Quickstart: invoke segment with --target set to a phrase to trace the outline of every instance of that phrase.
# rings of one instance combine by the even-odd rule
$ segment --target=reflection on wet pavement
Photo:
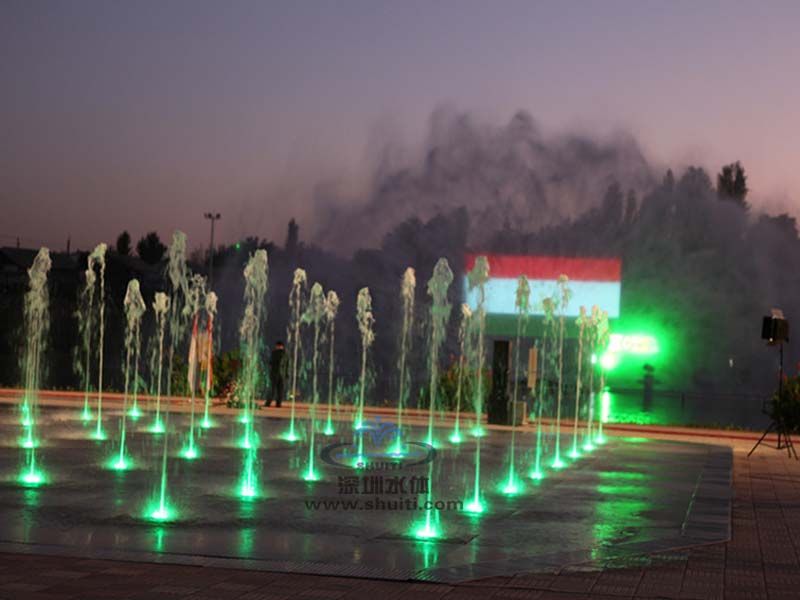
[[[561,471],[549,471],[541,481],[526,480],[519,496],[501,494],[506,471],[508,434],[494,431],[482,441],[482,487],[487,510],[476,516],[462,510],[473,486],[473,438],[458,446],[440,445],[433,460],[430,481],[426,464],[393,468],[391,461],[380,461],[381,469],[361,470],[319,462],[320,481],[306,482],[301,476],[307,452],[302,442],[292,444],[279,438],[285,421],[259,417],[256,424],[261,442],[257,453],[260,496],[247,499],[237,495],[244,453],[237,445],[242,425],[232,419],[202,433],[200,458],[186,461],[178,455],[186,425],[183,415],[172,418],[171,446],[175,451],[168,464],[169,500],[177,520],[158,524],[144,517],[159,485],[161,437],[147,432],[143,418],[129,436],[129,452],[136,468],[126,471],[108,470],[107,463],[114,450],[113,438],[103,443],[88,439],[89,432],[69,411],[44,409],[40,426],[42,468],[48,475],[45,486],[23,487],[17,481],[23,455],[18,445],[18,419],[11,409],[4,409],[0,416],[0,545],[24,544],[34,551],[54,550],[84,556],[176,559],[193,555],[195,562],[236,559],[237,566],[311,572],[453,581],[542,569],[590,561],[600,564],[637,553],[726,538],[729,530],[730,492],[730,451],[712,446],[659,441],[615,439]],[[441,534],[438,540],[417,540],[412,533],[424,517],[425,483],[432,487],[432,500],[441,501],[443,510],[432,512]],[[519,473],[528,473],[533,461],[533,436],[519,435]],[[325,438],[324,444],[351,443],[350,434]],[[423,440],[426,432],[420,428],[408,438]],[[112,432],[116,421],[110,412],[107,427]]]

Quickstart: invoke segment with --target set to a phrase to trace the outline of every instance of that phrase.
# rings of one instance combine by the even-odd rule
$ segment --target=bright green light
[[[486,436],[486,432],[485,428],[476,426],[471,429],[471,435],[474,437],[482,437]]]
[[[29,416],[25,416],[21,419],[21,423],[23,427],[31,427],[33,424],[33,418],[32,420]]]
[[[581,457],[581,453],[576,449],[573,448],[568,454],[568,457],[574,460],[575,460]]]
[[[539,481],[543,479],[545,477],[544,476],[543,472],[534,470],[529,473],[529,477],[535,481]]]
[[[209,429],[213,427],[213,423],[211,419],[207,417],[205,417],[201,422],[200,424],[203,429]]]
[[[312,482],[319,481],[320,478],[318,474],[314,471],[309,469],[303,476],[303,479],[308,482]]]
[[[516,480],[514,479],[508,481],[502,488],[502,494],[509,496],[514,496],[520,493],[521,489]]]
[[[619,363],[619,355],[610,351],[603,354],[600,360],[601,367],[606,371],[611,371],[616,368]]]
[[[258,494],[257,490],[255,486],[244,481],[239,488],[239,496],[247,499],[256,497]]]
[[[430,524],[426,523],[414,529],[413,536],[418,539],[425,540],[429,540],[436,539],[440,537],[440,533],[436,527]]]
[[[595,439],[595,443],[598,445],[602,445],[606,443],[607,441],[606,437],[603,435],[598,435]]]
[[[93,416],[91,411],[87,408],[82,411],[80,419],[85,422],[93,420]]]
[[[152,511],[149,515],[150,519],[157,521],[162,522],[171,520],[171,513],[167,507],[161,507]]]
[[[44,475],[41,471],[35,470],[27,470],[21,474],[19,478],[19,482],[24,485],[33,487],[41,485],[45,483],[46,479]]]
[[[140,418],[142,416],[142,412],[141,411],[138,407],[134,406],[134,407],[130,409],[128,415],[130,418],[135,420]]]
[[[244,413],[240,416],[239,421],[239,422],[243,424],[248,424],[250,421],[250,417],[246,414]]]
[[[482,514],[485,510],[485,505],[478,499],[474,499],[466,504],[464,508],[468,512],[474,514]]]
[[[107,439],[107,435],[103,429],[96,429],[94,433],[92,433],[91,438],[97,441],[103,441]]]
[[[132,465],[125,457],[117,457],[116,459],[112,459],[108,464],[109,468],[113,470],[120,471],[124,471],[130,469]]]
[[[594,353],[592,353],[591,356],[591,364],[593,364],[593,365],[597,363],[597,355]]]
[[[30,449],[35,448],[39,446],[38,440],[34,439],[30,437],[20,438],[19,442],[20,446],[26,449]]]
[[[181,453],[182,457],[188,460],[193,460],[198,457],[198,453],[196,447],[192,445],[185,448]]]
[[[611,403],[611,396],[608,390],[604,390],[601,396],[601,419],[602,423],[608,423],[610,415]]]
[[[150,432],[154,434],[161,434],[165,432],[164,423],[160,419],[155,421],[149,429]]]
[[[333,426],[329,423],[324,427],[323,434],[326,436],[331,436],[335,434],[335,430]]]
[[[398,437],[390,452],[391,456],[399,458],[405,456],[405,451],[401,439]]]
[[[297,441],[301,438],[291,429],[281,435],[280,438],[284,440],[292,443]]]
[[[623,354],[650,355],[659,353],[658,343],[654,336],[643,334],[626,334],[614,333],[610,335],[608,351],[617,354]]]
[[[582,447],[585,452],[592,452],[595,448],[595,447],[591,442],[587,442]]]
[[[555,469],[561,469],[565,467],[567,465],[561,459],[558,459],[554,460],[551,466]]]
[[[455,431],[449,436],[448,440],[453,444],[460,444],[463,440],[463,439],[460,433],[456,431]]]

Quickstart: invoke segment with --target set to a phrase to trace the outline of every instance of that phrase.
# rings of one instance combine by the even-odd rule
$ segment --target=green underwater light
[[[557,469],[561,469],[565,467],[566,467],[566,463],[565,463],[559,458],[555,460],[554,460],[552,464],[551,463],[552,468]]]
[[[293,428],[291,428],[279,436],[282,440],[294,443],[295,442],[300,440],[300,437],[296,433]]]
[[[415,527],[412,532],[413,537],[420,540],[433,540],[439,538],[441,534],[437,528],[430,523],[426,522],[421,525]]]
[[[485,512],[486,508],[483,502],[479,498],[475,498],[467,503],[466,503],[464,507],[465,511],[474,515],[478,515]]]
[[[133,406],[128,413],[128,415],[130,418],[135,420],[140,418],[142,415],[142,413],[138,406]]]
[[[115,458],[117,459],[112,458],[108,463],[108,467],[112,470],[119,471],[124,471],[129,469],[132,467],[132,463],[124,456],[120,457],[119,456]]]
[[[528,475],[530,479],[531,479],[535,481],[540,481],[544,478],[544,474],[542,471],[532,470]]]
[[[198,458],[199,454],[195,446],[191,444],[182,450],[181,455],[184,459],[191,460]]]
[[[161,434],[165,432],[165,427],[163,422],[159,419],[154,421],[154,422],[149,429],[150,432],[154,434]]]
[[[459,431],[454,431],[449,437],[448,439],[450,443],[455,444],[460,444],[463,440],[463,439]]]
[[[312,482],[319,481],[320,478],[317,472],[311,469],[308,469],[303,476],[303,480],[308,482]]]
[[[29,469],[20,474],[18,479],[21,484],[25,486],[35,487],[43,484],[46,482],[46,478],[43,472],[37,469]]]
[[[208,417],[203,417],[205,418],[201,421],[200,426],[204,429],[209,429],[213,427],[214,425],[213,421]]]
[[[509,479],[501,489],[502,493],[507,496],[515,496],[519,494],[522,490],[522,489],[515,477],[514,479]]]

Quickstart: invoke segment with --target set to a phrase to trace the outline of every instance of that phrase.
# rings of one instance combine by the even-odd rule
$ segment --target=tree
[[[130,254],[131,250],[131,238],[129,233],[125,229],[118,237],[116,243],[116,252],[120,255],[126,256]]]
[[[299,239],[299,226],[293,217],[289,222],[285,247],[285,251],[290,255],[294,254],[297,250]]]
[[[744,170],[739,161],[723,166],[717,177],[717,194],[720,199],[732,201],[737,205],[746,210],[750,207],[745,199],[748,193],[747,180]]]
[[[145,262],[149,264],[157,264],[163,257],[168,248],[161,242],[157,233],[153,231],[140,239],[137,244],[137,252],[140,258]]]

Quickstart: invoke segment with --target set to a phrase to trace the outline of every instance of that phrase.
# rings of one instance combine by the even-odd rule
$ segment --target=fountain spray
[[[93,437],[97,440],[102,440],[106,439],[106,434],[102,426],[102,406],[103,384],[104,343],[105,307],[105,257],[107,246],[105,243],[99,243],[88,257],[88,270],[94,270],[94,265],[98,264],[100,273],[99,284],[99,331],[98,354],[98,376],[97,399],[97,415],[95,431]]]
[[[181,455],[188,460],[197,459],[198,453],[195,442],[195,412],[198,364],[199,355],[198,351],[199,337],[199,318],[201,307],[201,299],[205,292],[205,279],[199,275],[192,275],[190,282],[186,308],[192,320],[192,327],[187,364],[187,378],[190,394],[190,426],[187,445],[182,449]]]
[[[456,396],[456,412],[453,430],[448,439],[452,444],[460,444],[462,440],[460,428],[461,406],[463,387],[465,360],[466,353],[470,349],[467,345],[470,340],[470,327],[472,312],[469,306],[465,303],[461,305],[461,314],[462,318],[459,330],[459,349],[460,347],[459,357]]]
[[[484,434],[481,423],[483,408],[483,372],[485,357],[485,322],[486,318],[485,301],[485,285],[489,278],[489,264],[486,256],[478,256],[475,261],[474,267],[468,274],[468,284],[470,290],[478,288],[478,298],[476,312],[477,318],[475,324],[478,331],[476,352],[477,356],[476,363],[477,371],[474,401],[476,421],[473,433],[476,437],[474,489],[472,500],[466,506],[466,511],[477,514],[484,512],[484,507],[480,491],[480,471],[481,439]]]
[[[520,485],[516,476],[515,461],[515,452],[518,392],[520,352],[522,333],[528,317],[530,301],[530,287],[526,277],[522,274],[517,281],[515,304],[517,311],[517,328],[514,349],[514,378],[512,398],[512,430],[509,454],[509,464],[507,481],[502,491],[507,495],[516,495],[519,491]]]
[[[559,311],[558,362],[558,379],[557,402],[557,410],[555,428],[555,455],[552,467],[558,469],[563,468],[565,465],[560,456],[560,445],[561,433],[560,429],[561,421],[561,408],[563,392],[563,351],[565,319],[565,311],[571,297],[571,291],[568,286],[568,276],[561,274],[558,279],[558,285],[560,294],[559,303]]]
[[[24,414],[27,420],[26,435],[23,445],[25,452],[25,465],[18,479],[23,485],[36,486],[45,482],[45,475],[38,467],[36,449],[38,445],[36,437],[36,428],[38,412],[38,395],[41,373],[41,361],[50,322],[49,303],[49,293],[47,285],[47,277],[52,264],[48,248],[41,248],[34,259],[32,266],[28,269],[29,285],[24,302],[24,330],[26,343],[24,355],[23,370],[25,389],[22,402]]]
[[[118,470],[125,470],[130,466],[126,454],[126,441],[128,408],[128,397],[131,386],[131,374],[130,370],[132,354],[135,362],[133,383],[134,397],[138,373],[138,364],[140,340],[140,330],[141,320],[146,310],[146,306],[140,291],[140,285],[138,279],[131,279],[128,284],[123,304],[126,317],[125,343],[126,351],[124,382],[123,407],[119,422],[120,431],[119,452],[116,462],[112,458],[111,468]]]
[[[593,426],[595,397],[594,376],[597,360],[596,353],[597,335],[597,331],[600,315],[599,306],[595,305],[592,308],[588,324],[587,340],[589,345],[590,358],[589,387],[588,402],[587,425],[584,440],[583,450],[588,452],[592,451],[595,447],[593,443]]]
[[[429,413],[428,432],[426,443],[432,448],[435,444],[433,434],[433,428],[436,411],[436,401],[439,384],[439,353],[446,334],[446,327],[451,311],[451,305],[447,300],[447,293],[454,276],[446,259],[441,257],[436,264],[431,278],[428,282],[427,290],[432,299],[431,312],[431,330],[429,348],[429,369],[430,373],[429,392]],[[416,532],[417,537],[425,539],[437,538],[440,534],[438,524],[433,522],[433,518],[438,515],[432,508],[433,478],[432,461],[428,465],[428,479],[429,483],[426,498],[426,505],[430,507],[426,510],[424,525]]]
[[[364,287],[358,292],[357,301],[357,320],[361,338],[362,351],[359,387],[358,406],[356,416],[356,429],[358,437],[358,453],[356,459],[356,463],[364,463],[363,456],[363,420],[366,380],[366,369],[368,349],[374,341],[374,319],[371,296],[368,288]]]
[[[576,322],[579,330],[578,343],[576,383],[575,409],[573,431],[573,439],[572,448],[569,454],[570,458],[575,459],[580,458],[579,443],[580,394],[581,392],[584,334],[589,320],[584,306],[579,307],[579,316]]]
[[[311,288],[307,308],[302,320],[313,324],[314,331],[312,351],[312,394],[309,418],[310,437],[308,458],[306,471],[303,477],[306,481],[316,481],[320,478],[315,469],[315,454],[316,448],[315,444],[316,432],[316,410],[318,402],[318,376],[319,346],[322,322],[326,314],[326,298],[321,284],[315,282]]]
[[[209,410],[211,390],[213,382],[213,337],[214,319],[217,309],[217,296],[212,290],[206,294],[205,307],[207,317],[206,328],[206,339],[204,351],[205,355],[206,371],[205,389],[204,416],[200,426],[205,429],[211,428],[213,424],[209,416]]]
[[[307,277],[305,270],[297,268],[294,272],[292,289],[289,298],[291,313],[291,320],[287,336],[292,347],[292,379],[290,413],[290,424],[289,431],[284,435],[284,439],[291,442],[297,441],[299,437],[296,433],[295,428],[298,366],[300,345],[301,345],[300,329],[302,318],[302,302],[305,292]]]
[[[167,425],[162,427],[161,431],[164,435],[159,491],[155,507],[150,510],[148,517],[160,521],[169,520],[172,515],[167,499],[167,466],[168,444],[168,416]],[[166,320],[167,314],[170,308],[170,299],[164,292],[156,292],[153,305],[159,337],[158,356],[157,407],[160,407],[161,387],[163,367],[163,351]],[[157,411],[156,422],[161,425],[160,417]]]
[[[446,328],[451,312],[451,305],[447,299],[447,293],[454,276],[446,259],[441,257],[437,262],[427,286],[428,295],[432,298],[431,311],[431,329],[429,345],[429,408],[428,431],[426,441],[429,445],[434,446],[433,428],[436,411],[437,392],[439,385],[439,355],[446,333]]]
[[[163,354],[166,323],[166,314],[169,308],[169,297],[163,293],[156,293],[153,305],[156,321],[158,341],[156,347],[157,365],[155,370],[156,374],[156,410],[153,424],[149,430],[153,433],[164,433],[165,429],[160,413],[161,403],[161,395],[163,375]]]
[[[264,299],[268,288],[268,256],[265,250],[259,249],[250,257],[244,270],[245,286],[244,296],[245,304],[244,314],[240,327],[240,341],[244,363],[240,388],[241,392],[240,396],[245,406],[245,433],[241,445],[245,452],[244,466],[238,494],[243,498],[252,498],[258,495],[258,488],[256,470],[256,455],[257,441],[254,434],[254,420],[253,409],[259,369],[259,351],[260,333],[265,317]]]
[[[330,436],[334,434],[335,430],[332,419],[332,407],[334,400],[334,374],[335,362],[334,358],[335,344],[335,321],[340,301],[335,291],[330,290],[327,295],[325,302],[325,316],[328,327],[328,340],[329,344],[328,367],[328,401],[327,420],[324,431],[325,436]],[[338,396],[336,396],[337,408],[337,416],[338,414]]]
[[[548,337],[555,324],[554,313],[555,302],[553,298],[547,297],[542,299],[542,306],[544,315],[543,322],[543,335],[541,349],[541,357],[539,361],[541,372],[540,377],[537,407],[537,419],[536,442],[535,462],[533,471],[530,473],[530,477],[537,481],[542,479],[544,475],[541,467],[542,449],[542,423],[543,409],[545,398],[545,387],[547,362],[549,358],[548,352]]]
[[[610,339],[610,330],[607,311],[604,310],[600,312],[597,328],[597,347],[602,350],[607,347]],[[598,417],[598,432],[594,442],[600,444],[604,444],[606,440],[603,433],[603,425],[607,417],[605,408]],[[605,389],[605,371],[601,360],[600,383],[600,388],[605,406],[606,394],[608,393]]]
[[[180,231],[175,231],[168,252],[168,264],[167,271],[172,289],[170,305],[170,317],[169,330],[170,338],[168,362],[167,389],[168,398],[172,397],[172,385],[174,362],[174,356],[179,344],[182,340],[191,310],[188,304],[189,292],[189,275],[186,260],[186,235]],[[166,413],[169,415],[169,405]]]
[[[413,268],[409,267],[404,272],[401,285],[401,295],[403,306],[403,319],[400,344],[399,373],[399,387],[397,413],[397,436],[392,454],[401,457],[404,453],[402,428],[404,407],[409,385],[409,373],[407,367],[407,358],[410,351],[414,312],[414,306],[416,282],[415,272]]]
[[[91,383],[90,366],[91,361],[92,319],[94,308],[94,299],[96,283],[96,276],[90,262],[85,272],[85,283],[79,299],[79,309],[76,314],[78,320],[80,337],[83,345],[83,355],[84,361],[82,367],[79,355],[76,359],[76,366],[82,373],[84,381],[84,405],[81,414],[81,420],[88,423],[92,418],[91,410],[89,404],[89,396]]]

